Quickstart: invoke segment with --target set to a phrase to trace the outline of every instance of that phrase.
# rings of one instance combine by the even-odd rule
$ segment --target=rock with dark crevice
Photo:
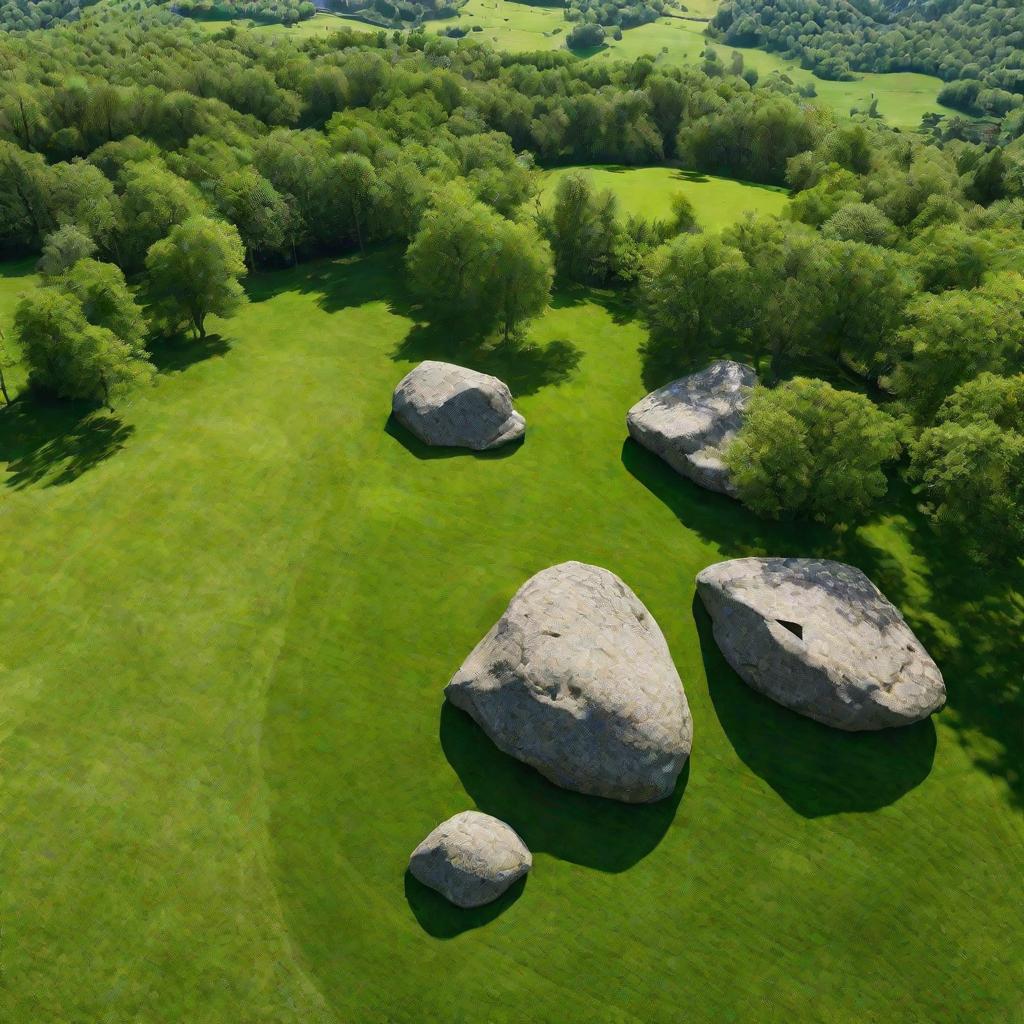
[[[791,709],[830,726],[851,731],[874,730],[918,722],[944,706],[946,693],[942,675],[901,614],[858,568],[832,561],[791,558],[745,558],[714,564],[697,575],[697,590],[713,621],[715,639],[731,667],[755,689]]]

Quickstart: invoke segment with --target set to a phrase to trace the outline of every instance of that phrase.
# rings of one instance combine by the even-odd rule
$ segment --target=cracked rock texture
[[[568,789],[629,802],[649,802],[670,796],[692,746],[692,722],[685,694],[661,630],[644,605],[617,576],[599,567],[568,561],[537,573],[520,588],[497,623],[473,650],[444,691],[454,705],[468,712],[502,751],[530,765],[553,782]]]
[[[475,811],[467,811],[455,815],[435,828],[414,850],[409,860],[409,870],[420,882],[437,891],[458,907],[469,908],[492,902],[532,868],[532,856],[522,840],[512,828],[497,818]]]
[[[424,443],[435,446],[462,447],[478,450],[494,448],[521,438],[525,431],[525,419],[514,408],[508,387],[495,377],[453,364],[436,361],[424,361],[407,374],[394,390],[392,406],[396,419]]]
[[[917,722],[943,707],[946,695],[942,674],[900,614],[860,570],[840,562],[792,558],[744,558],[711,565],[697,575],[697,590],[713,621],[715,640],[732,668],[755,689],[791,709],[830,726],[851,731],[873,730]]]
[[[627,416],[627,427],[633,439],[659,456],[677,471],[705,488],[735,497],[736,492],[721,454],[740,429],[751,390],[758,383],[754,369],[736,362],[723,360],[714,362],[704,370],[673,382],[651,393],[631,408]]]

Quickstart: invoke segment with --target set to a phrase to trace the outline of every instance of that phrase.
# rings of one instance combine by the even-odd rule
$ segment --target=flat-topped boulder
[[[474,649],[445,689],[450,703],[468,712],[502,751],[530,765],[554,783],[579,792],[631,802],[650,802],[669,796],[692,747],[692,722],[684,690],[662,632],[649,612],[623,581],[605,569],[574,561],[553,566],[533,576],[518,591],[499,620]]]
[[[410,857],[409,870],[417,880],[440,893],[457,906],[464,908],[476,907],[492,902],[532,868],[532,854],[514,830],[500,819],[475,811],[467,811],[455,815],[438,826],[417,846]]]
[[[756,373],[747,365],[721,359],[699,372],[672,382],[649,394],[629,410],[626,425],[633,439],[659,456],[678,472],[705,488],[736,497],[736,492],[722,454],[742,425],[743,415],[752,389],[757,383]]]
[[[781,704],[824,724],[850,731],[874,730],[918,722],[944,706],[946,691],[940,671],[898,611],[860,570],[840,562],[793,558],[744,558],[711,565],[697,575],[697,590],[714,623],[714,637],[729,664],[746,683]]]
[[[525,418],[514,409],[509,388],[495,377],[450,363],[428,360],[419,364],[400,381],[393,394],[392,409],[397,420],[424,443],[434,446],[463,447],[475,450],[491,449],[519,439],[525,432]]]

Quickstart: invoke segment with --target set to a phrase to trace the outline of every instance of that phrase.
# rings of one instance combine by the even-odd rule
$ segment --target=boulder
[[[787,707],[827,725],[853,732],[911,724],[944,707],[945,687],[941,673],[900,614],[860,570],[838,562],[795,558],[744,558],[711,565],[697,575],[697,590],[713,621],[714,636],[727,661],[748,685]]]
[[[739,430],[751,390],[758,383],[754,369],[736,362],[721,360],[713,363],[702,371],[675,381],[651,393],[631,408],[627,416],[627,427],[633,439],[659,456],[678,472],[705,488],[735,497],[736,492],[722,457],[724,450]]]
[[[499,379],[458,365],[436,361],[424,361],[407,374],[394,389],[392,407],[396,419],[424,443],[435,446],[464,447],[479,451],[494,448],[522,437],[525,431],[525,419],[514,409],[508,387]]]
[[[556,784],[569,789],[628,802],[650,802],[669,796],[692,747],[692,723],[684,690],[660,628],[643,604],[617,576],[599,567],[569,561],[537,573],[520,588],[497,623],[470,654],[444,691],[453,705],[468,712],[501,750],[528,764]]]
[[[514,830],[499,819],[476,811],[467,811],[455,815],[438,826],[417,846],[410,857],[409,870],[417,880],[440,893],[457,906],[464,908],[475,907],[492,902],[532,868],[532,854]]]

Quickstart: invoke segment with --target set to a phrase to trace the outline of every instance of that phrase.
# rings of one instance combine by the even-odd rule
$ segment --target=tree
[[[143,264],[146,254],[153,243],[167,235],[172,227],[195,215],[205,213],[207,206],[201,195],[193,185],[169,171],[163,164],[155,161],[148,161],[143,163],[129,163],[122,172],[123,188],[123,244],[121,248],[126,269],[135,269]]]
[[[875,246],[892,246],[897,242],[899,233],[896,227],[883,212],[870,204],[853,203],[842,207],[823,224],[821,230],[823,237],[837,240],[859,242]]]
[[[80,260],[92,256],[96,250],[96,244],[90,237],[74,225],[65,225],[44,238],[42,256],[37,265],[39,272],[45,276],[56,276],[62,274]]]
[[[493,271],[498,310],[504,337],[506,341],[522,322],[540,313],[548,304],[553,277],[553,263],[550,248],[531,224],[506,221],[499,228]]]
[[[641,277],[641,303],[653,334],[667,339],[684,351],[699,350],[711,342],[721,342],[730,338],[740,320],[739,310],[744,292],[743,283],[749,267],[740,251],[725,244],[716,236],[698,236],[682,235],[656,250],[651,256]]]
[[[757,387],[751,398],[741,430],[724,454],[742,501],[758,514],[777,519],[785,515],[807,516],[823,522],[846,523],[860,519],[888,489],[883,465],[899,456],[900,446],[897,423],[862,394],[835,390],[822,380],[797,377],[772,389]]]
[[[470,319],[481,316],[493,299],[487,292],[490,265],[493,258],[492,243],[498,216],[482,204],[472,200],[461,190],[450,188],[437,193],[407,251],[406,260],[412,286],[427,302],[455,317]]]
[[[277,250],[284,244],[289,217],[287,204],[269,181],[251,167],[224,175],[217,184],[217,205],[235,225],[244,244],[249,268],[255,269],[255,253]]]
[[[1002,377],[987,372],[960,386],[943,403],[936,418],[936,425],[924,430],[911,447],[911,476],[920,483],[930,515],[937,524],[959,534],[968,549],[978,554],[1008,554],[1015,558],[1024,544],[1024,376]]]
[[[53,172],[40,154],[26,152],[9,142],[0,139],[0,234],[8,243],[22,247],[36,247],[46,233],[55,226],[50,201],[53,182]]]
[[[1021,360],[1024,349],[1024,279],[1014,273],[996,276],[986,287],[971,291],[951,290],[936,295],[926,294],[916,297],[908,306],[908,322],[896,335],[892,358],[896,365],[890,380],[890,387],[906,404],[917,421],[923,424],[929,421],[945,399],[958,386],[986,371],[999,373]]]
[[[71,292],[58,287],[48,286],[39,288],[21,300],[16,311],[14,325],[33,385],[65,398],[102,401],[109,406],[115,396],[151,378],[153,369],[144,349],[124,341],[108,328],[90,323],[78,298]]]
[[[337,159],[331,169],[339,202],[338,207],[342,213],[343,221],[356,238],[360,251],[364,250],[365,226],[372,215],[377,179],[376,173],[370,160],[360,154],[348,153]]]
[[[208,315],[229,316],[241,306],[245,298],[239,279],[246,273],[243,245],[235,228],[231,225],[202,216],[193,216],[171,229],[167,238],[152,244],[146,257],[149,297],[155,309],[172,328],[186,320],[201,340],[206,336],[205,322]]]
[[[423,217],[420,229],[409,246],[406,259],[412,287],[430,304],[448,314],[489,328],[500,323],[506,339],[522,320],[541,311],[548,299],[552,277],[551,252],[532,226],[510,222],[486,206],[470,198],[462,189],[451,188],[440,191]]]
[[[129,289],[122,271],[115,265],[87,258],[77,261],[63,274],[57,283],[64,290],[77,298],[89,323],[109,330],[134,351],[144,351],[148,324],[142,310]]]
[[[617,199],[610,190],[595,194],[590,178],[583,172],[573,171],[560,178],[556,186],[553,207],[544,214],[541,223],[554,251],[556,268],[559,278],[568,281],[602,284],[613,274],[615,265],[615,248],[621,232],[617,219]]]
[[[936,226],[918,236],[911,247],[924,290],[938,292],[950,289],[976,289],[981,283],[993,257],[993,247],[984,238],[969,233],[959,224]]]

